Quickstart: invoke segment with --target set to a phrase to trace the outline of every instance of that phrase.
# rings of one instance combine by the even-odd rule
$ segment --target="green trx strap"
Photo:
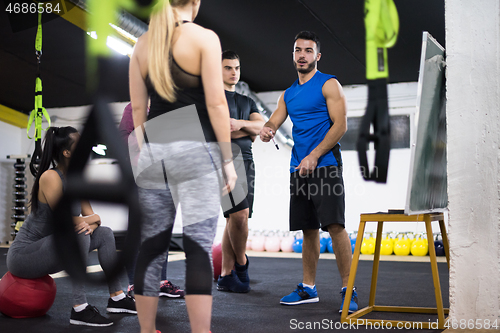
[[[396,43],[399,27],[399,20],[397,10],[392,0],[365,0],[366,59],[366,74],[368,81],[368,101],[366,111],[361,124],[358,137],[357,148],[361,174],[365,180],[370,180],[380,183],[386,183],[388,170],[390,147],[390,120],[388,112],[387,87],[388,69],[387,48],[391,47]],[[366,151],[370,141],[374,142],[376,152],[374,169],[369,169]],[[374,132],[369,132],[372,124]]]
[[[35,105],[28,120],[27,131],[28,138],[32,139],[29,134],[32,123],[35,122],[35,149],[30,164],[30,170],[34,177],[36,175],[42,152],[41,146],[42,126],[42,119],[44,116],[47,120],[50,128],[51,122],[50,117],[43,106],[42,99],[42,82],[40,70],[40,66],[42,53],[42,13],[39,11],[38,18],[38,26],[35,43],[35,52],[37,59],[37,75],[35,83]]]
[[[393,46],[396,42],[399,29],[399,20],[397,10],[393,0],[365,0],[365,19],[366,41],[366,75],[368,80],[373,80],[383,78],[388,78],[388,70],[387,49]]]

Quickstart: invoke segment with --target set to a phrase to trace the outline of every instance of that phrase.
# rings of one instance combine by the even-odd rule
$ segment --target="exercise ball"
[[[45,315],[52,305],[55,299],[57,288],[53,279],[48,275],[40,278],[32,279],[26,279],[17,277],[8,272],[0,279],[0,312],[7,316],[14,318],[28,318],[37,317]]]
[[[214,281],[217,281],[221,273],[222,265],[222,244],[219,242],[212,244],[212,257],[213,271]]]

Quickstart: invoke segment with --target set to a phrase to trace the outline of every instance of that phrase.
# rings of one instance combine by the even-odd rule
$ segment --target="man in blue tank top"
[[[342,282],[340,313],[343,306],[352,258],[350,241],[345,228],[345,200],[342,173],[342,162],[339,141],[347,130],[346,103],[342,88],[335,76],[324,74],[317,70],[317,63],[321,58],[319,38],[313,32],[301,31],[295,38],[293,57],[294,65],[298,73],[298,80],[280,96],[277,108],[259,133],[262,141],[269,142],[289,115],[293,123],[292,133],[294,142],[290,164],[290,231],[302,230],[303,234],[302,259],[303,263],[303,280],[292,293],[282,298],[280,303],[284,305],[294,305],[319,302],[319,298],[315,285],[316,272],[320,251],[319,228],[330,233]],[[349,306],[350,314],[358,309],[356,292],[354,290]]]

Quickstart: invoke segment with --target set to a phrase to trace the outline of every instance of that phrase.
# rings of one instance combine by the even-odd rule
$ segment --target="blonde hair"
[[[148,74],[155,90],[160,96],[170,102],[174,102],[176,99],[175,91],[176,87],[171,74],[170,67],[171,58],[170,56],[173,32],[177,21],[176,14],[172,7],[183,7],[192,0],[165,0],[159,2],[151,16],[149,25],[148,42]]]

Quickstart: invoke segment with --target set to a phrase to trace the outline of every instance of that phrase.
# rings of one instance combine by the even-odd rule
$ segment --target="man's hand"
[[[243,126],[241,121],[233,118],[230,118],[230,128],[231,132],[239,131]]]
[[[318,162],[318,158],[310,154],[304,158],[296,168],[296,171],[298,168],[299,172],[299,175],[303,176],[312,173],[315,169],[316,167]]]
[[[274,136],[275,134],[273,130],[270,127],[264,126],[259,133],[261,141],[265,142],[269,142]]]

